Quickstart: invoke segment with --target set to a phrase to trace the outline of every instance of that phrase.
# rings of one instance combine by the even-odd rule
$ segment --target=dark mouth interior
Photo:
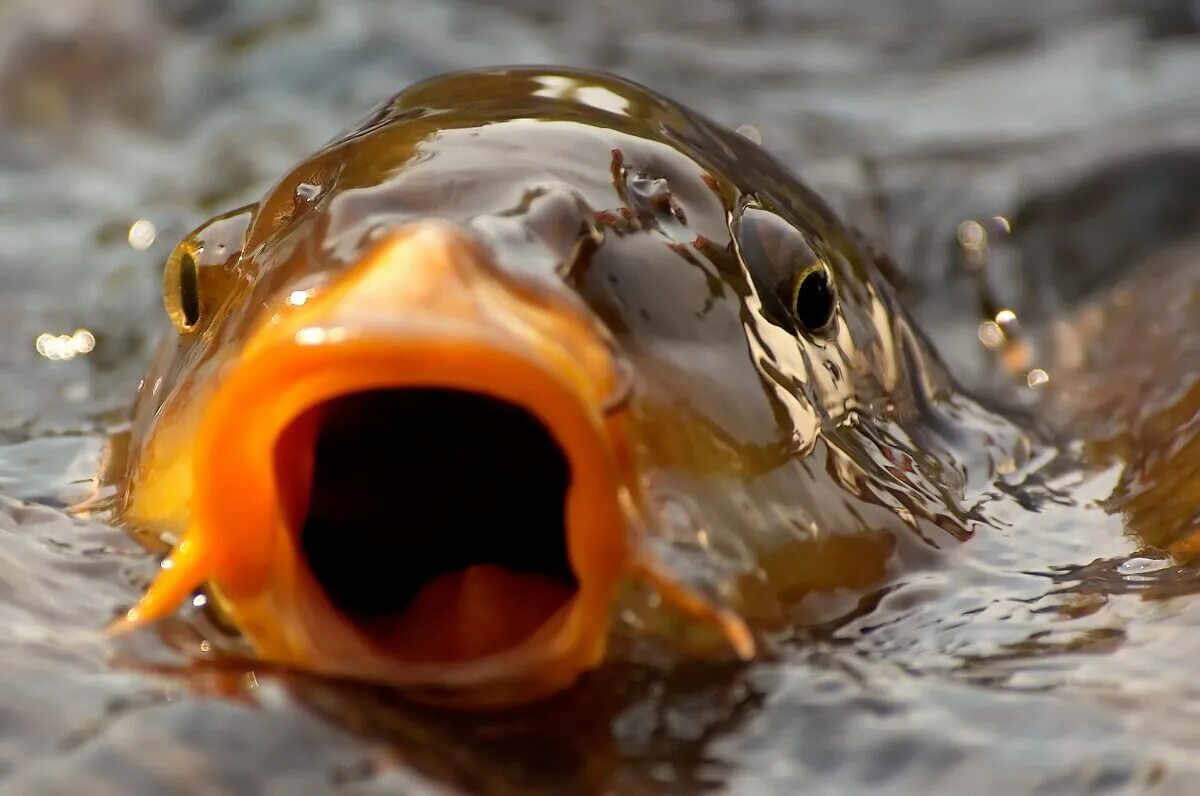
[[[307,512],[298,527],[300,544],[311,571],[335,607],[358,622],[387,618],[401,612],[436,577],[480,564],[493,564],[514,572],[550,576],[574,588],[576,582],[568,560],[564,524],[565,497],[570,475],[567,459],[544,425],[524,408],[481,394],[441,388],[406,388],[369,391],[342,396],[318,407],[315,464]]]

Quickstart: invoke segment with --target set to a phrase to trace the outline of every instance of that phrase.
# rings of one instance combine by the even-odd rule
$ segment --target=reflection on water
[[[1195,791],[1200,698],[1193,667],[1200,654],[1200,579],[1189,562],[1200,552],[1200,446],[1196,445],[1200,210],[1197,206],[1200,47],[1184,3],[933,3],[912,19],[885,2],[863,17],[839,4],[592,4],[547,12],[540,4],[420,3],[16,2],[0,5],[0,488],[0,775],[12,791],[199,792],[708,792],[1107,792],[1157,785],[1169,793]],[[503,715],[463,718],[415,708],[386,693],[254,666],[201,602],[154,635],[105,640],[96,631],[136,599],[157,566],[123,531],[65,515],[63,506],[104,507],[93,481],[103,432],[120,424],[154,338],[165,328],[156,273],[173,242],[203,217],[255,197],[291,164],[399,85],[444,69],[508,60],[589,63],[638,77],[734,126],[748,124],[880,243],[903,268],[909,301],[961,380],[1053,442],[1021,446],[1011,427],[966,405],[946,405],[937,432],[917,440],[881,424],[877,438],[842,441],[875,480],[844,471],[897,517],[912,509],[905,499],[959,481],[975,502],[945,524],[971,536],[947,564],[916,560],[875,592],[833,594],[756,666],[613,664],[550,703]]]
[[[55,335],[47,332],[39,334],[35,342],[35,350],[44,357],[51,360],[68,360],[80,355],[88,354],[95,348],[95,336],[88,329],[78,329],[72,334]]]

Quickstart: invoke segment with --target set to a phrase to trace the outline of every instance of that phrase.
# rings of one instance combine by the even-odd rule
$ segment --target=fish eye
[[[241,261],[241,253],[256,207],[251,204],[215,217],[189,233],[173,250],[164,267],[162,289],[164,308],[179,335],[189,335],[209,326],[219,314],[222,306],[244,281],[246,270]]]
[[[797,274],[793,284],[790,306],[791,311],[796,321],[807,331],[814,334],[826,331],[832,322],[836,309],[837,301],[828,267],[823,263],[815,263],[803,269]]]
[[[164,269],[163,286],[164,305],[171,321],[179,334],[189,334],[197,330],[201,317],[201,297],[199,269],[194,252],[185,244],[181,244],[170,256]]]
[[[812,335],[823,334],[829,330],[836,316],[838,298],[832,271],[809,236],[777,214],[758,206],[746,206],[734,221],[733,228],[738,253],[745,267],[762,295],[764,315],[774,323]]]

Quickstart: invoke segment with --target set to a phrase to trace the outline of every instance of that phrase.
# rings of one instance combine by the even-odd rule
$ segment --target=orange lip
[[[620,421],[603,409],[619,382],[610,350],[584,317],[515,288],[490,267],[487,254],[456,226],[428,220],[397,231],[375,245],[366,257],[315,294],[296,292],[252,337],[204,410],[195,448],[190,526],[161,576],[121,624],[130,627],[166,615],[197,586],[208,580],[261,657],[318,671],[415,689],[438,701],[476,706],[510,704],[559,690],[598,662],[603,651],[615,586],[630,562],[629,522],[622,505],[629,477]],[[376,427],[380,439],[413,439],[414,450],[376,451],[370,463],[443,454],[430,446],[437,423],[464,424],[455,437],[492,445],[483,462],[511,462],[515,471],[526,472],[529,490],[553,490],[555,455],[563,461],[561,538],[555,540],[519,494],[501,503],[518,507],[491,518],[471,501],[475,493],[495,497],[497,487],[487,481],[448,485],[453,469],[431,473],[419,463],[397,470],[409,477],[383,482],[354,458],[355,445],[369,446]],[[367,528],[312,530],[326,480],[390,508],[365,513]],[[532,567],[465,553],[473,544],[490,549],[521,548]],[[360,611],[363,596],[390,594],[394,590],[412,595],[379,612]],[[438,514],[467,510],[482,522],[442,525]],[[347,548],[367,538],[360,583]],[[519,492],[527,482],[494,465],[497,481]],[[545,567],[556,543],[566,551],[564,572]],[[413,511],[425,491],[449,504]],[[413,582],[425,558],[443,561]],[[331,553],[314,561],[314,546]]]

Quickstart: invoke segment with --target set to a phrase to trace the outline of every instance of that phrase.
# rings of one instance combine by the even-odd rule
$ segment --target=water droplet
[[[1123,575],[1135,575],[1158,571],[1168,568],[1171,565],[1168,559],[1154,558],[1136,557],[1125,560],[1117,567],[1117,571]]]
[[[988,348],[994,350],[1000,348],[1005,343],[1005,336],[1003,331],[997,323],[989,320],[980,324],[977,331],[978,338],[983,345]]]
[[[77,329],[71,336],[72,345],[78,353],[89,353],[94,349],[96,340],[93,334],[88,329]]]
[[[957,234],[960,245],[964,248],[971,251],[979,251],[987,246],[987,231],[978,221],[972,220],[962,221],[958,227]]]
[[[35,341],[35,350],[42,356],[53,361],[64,361],[72,359],[77,356],[90,353],[94,348],[96,340],[93,334],[87,329],[77,329],[72,335],[57,335],[47,332],[38,335]]]
[[[762,145],[763,141],[761,132],[756,126],[745,124],[736,128],[736,133],[757,145]]]
[[[139,219],[133,223],[129,229],[127,239],[130,246],[136,250],[142,251],[147,249],[155,242],[157,235],[157,229],[153,222],[147,219]]]
[[[321,197],[324,189],[322,185],[304,182],[300,182],[295,186],[294,195],[297,199],[311,204]]]
[[[1027,379],[1027,385],[1031,388],[1039,388],[1044,386],[1049,383],[1050,377],[1047,371],[1041,368],[1036,368],[1028,372]]]

